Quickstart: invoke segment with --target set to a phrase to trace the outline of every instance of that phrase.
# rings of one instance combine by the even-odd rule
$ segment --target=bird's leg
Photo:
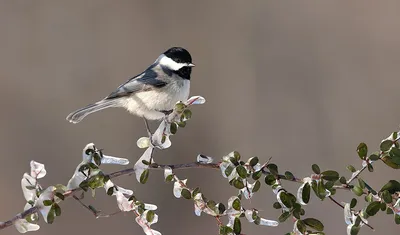
[[[144,116],[143,119],[145,123],[146,128],[148,136],[151,140],[152,137],[152,134],[147,120]]]

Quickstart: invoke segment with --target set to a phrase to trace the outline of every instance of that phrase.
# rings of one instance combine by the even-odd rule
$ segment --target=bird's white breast
[[[167,111],[173,109],[175,105],[178,101],[185,101],[188,99],[190,88],[190,80],[186,80],[179,78],[177,78],[163,87],[155,90],[143,91],[135,93],[122,101],[122,105],[130,112],[133,114],[144,117],[149,120],[153,120],[162,119],[164,116],[164,114],[158,111]]]

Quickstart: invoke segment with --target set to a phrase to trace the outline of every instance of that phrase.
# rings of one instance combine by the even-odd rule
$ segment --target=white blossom
[[[262,218],[260,220],[260,224],[258,225],[269,226],[275,227],[279,225],[279,222],[273,220],[269,220]]]
[[[302,195],[303,191],[304,188],[306,184],[311,184],[312,180],[310,177],[307,177],[303,179],[303,183],[299,188],[297,192],[297,201],[302,205],[306,205],[308,204],[304,202],[303,199]]]
[[[32,231],[36,231],[40,229],[40,226],[36,224],[30,223],[25,219],[17,219],[14,224],[19,233],[24,233]]]
[[[150,141],[149,137],[142,137],[138,139],[137,142],[137,146],[140,148],[148,148],[150,145],[151,144]]]
[[[187,105],[202,104],[206,103],[204,102],[206,101],[204,97],[198,96],[193,96],[189,98],[185,103]]]
[[[253,190],[254,187],[257,181],[253,182],[252,184],[248,183],[248,182],[245,178],[243,181],[244,185],[246,186],[240,190],[246,199],[249,199],[254,195]]]
[[[173,193],[176,198],[180,198],[181,196],[182,189],[186,186],[183,185],[186,185],[187,179],[183,180],[178,180],[174,182]]]
[[[152,153],[154,149],[153,147],[150,147],[146,149],[146,150],[136,163],[135,162],[134,168],[137,181],[140,182],[140,178],[142,174],[145,170],[149,168],[150,167],[142,162],[145,161],[149,162],[151,161]]]
[[[134,203],[132,199],[132,201],[128,201],[128,197],[127,199],[122,193],[118,191],[114,191],[114,195],[115,195],[117,199],[117,203],[120,210],[123,211],[130,211],[134,209]]]
[[[54,193],[56,189],[54,186],[49,186],[48,188],[41,193],[36,203],[36,204],[39,208],[39,210],[43,217],[46,223],[48,223],[47,219],[49,211],[50,211],[51,207],[51,204],[50,206],[46,206],[42,203],[47,200],[53,201],[54,197]]]
[[[169,167],[165,167],[164,170],[164,179],[166,180],[168,176],[173,175],[173,172],[171,168]]]
[[[36,191],[37,183],[36,179],[27,173],[24,173],[23,177],[21,181],[21,187],[26,201],[35,201],[37,197],[36,195]]]
[[[209,164],[213,162],[213,158],[211,157],[199,154],[197,157],[197,162],[203,164]]]
[[[195,195],[193,199],[194,201],[194,211],[197,216],[200,216],[201,214],[201,213],[206,206],[206,204],[202,197],[202,195],[203,194],[199,193]]]
[[[155,148],[156,147],[160,149],[166,149],[170,147],[171,146],[171,142],[169,138],[170,134],[170,128],[169,130],[170,124],[165,120],[163,120],[160,124],[159,126],[152,136],[152,145],[153,143]],[[163,143],[163,138],[165,138],[164,141]]]
[[[139,216],[135,218],[135,221],[141,226],[143,230],[146,235],[160,235],[162,234],[158,231],[151,229],[145,217],[141,216]]]
[[[368,221],[361,216],[362,215],[357,215],[351,210],[350,205],[349,203],[345,203],[344,208],[344,218],[347,225],[347,234],[350,235],[351,235],[351,230],[353,226],[357,226],[355,225],[357,217],[359,217],[361,220],[359,227],[363,226],[364,224],[368,224]]]
[[[35,161],[31,161],[30,164],[31,170],[31,174],[30,174],[33,178],[37,179],[42,178],[46,175],[47,172],[46,172],[44,164],[39,163]]]

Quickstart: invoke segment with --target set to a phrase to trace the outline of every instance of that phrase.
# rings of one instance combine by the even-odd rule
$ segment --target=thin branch
[[[346,182],[348,186],[352,181],[353,181],[366,169],[368,165],[366,165],[362,167],[356,174],[352,175],[352,177]]]
[[[344,206],[338,202],[331,196],[329,196],[329,199],[339,206],[343,209],[344,209]]]
[[[164,168],[168,167],[174,170],[181,169],[205,168],[214,169],[219,169],[219,163],[204,164],[196,162],[190,162],[192,163],[178,164],[161,164],[154,166],[150,165],[148,169],[159,170],[166,169]],[[18,214],[11,219],[5,222],[0,222],[0,230],[1,230],[14,224],[18,219],[22,219],[26,217],[39,211],[39,207],[35,206],[23,212]],[[129,168],[122,170],[118,171],[108,174],[111,179],[116,178],[121,176],[130,175],[135,172],[134,168]],[[71,197],[77,198],[74,193],[82,190],[80,187],[75,189],[71,190],[64,193],[65,198]],[[283,175],[278,175],[278,178],[284,180],[300,183],[303,183],[302,179],[294,177],[293,179],[288,179]],[[262,170],[263,174],[267,175],[271,173],[263,168]],[[89,210],[93,213],[92,209],[91,209],[80,201],[78,197],[78,201],[79,201]],[[349,188],[339,186],[338,189],[347,189]],[[360,172],[363,170],[361,168]]]
[[[172,169],[182,169],[201,168],[205,168],[218,169],[220,164],[203,164],[196,162],[184,164],[175,164],[159,165],[155,167],[150,166],[149,168],[154,170],[159,169],[163,169],[169,167]],[[38,212],[39,208],[36,206],[35,206],[16,215],[10,220],[4,222],[0,222],[0,230],[4,229],[13,225],[17,220],[26,218],[28,216]],[[89,207],[82,203],[78,197],[74,195],[75,192],[79,192],[83,189],[79,188],[67,191],[63,194],[65,198],[72,197],[76,200],[80,202],[83,206],[89,210],[96,216],[96,215]],[[134,173],[134,168],[130,168],[114,172],[109,174],[110,178],[115,178],[126,175],[130,175]],[[108,215],[100,215],[100,217],[108,217]],[[117,213],[113,213],[112,215]]]

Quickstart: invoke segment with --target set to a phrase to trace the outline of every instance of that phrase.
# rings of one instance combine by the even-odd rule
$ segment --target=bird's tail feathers
[[[107,108],[114,107],[118,107],[119,105],[119,101],[117,100],[108,100],[104,99],[93,104],[91,104],[83,108],[77,110],[69,114],[66,119],[70,122],[73,123],[77,123],[83,120],[86,116],[90,114]]]

